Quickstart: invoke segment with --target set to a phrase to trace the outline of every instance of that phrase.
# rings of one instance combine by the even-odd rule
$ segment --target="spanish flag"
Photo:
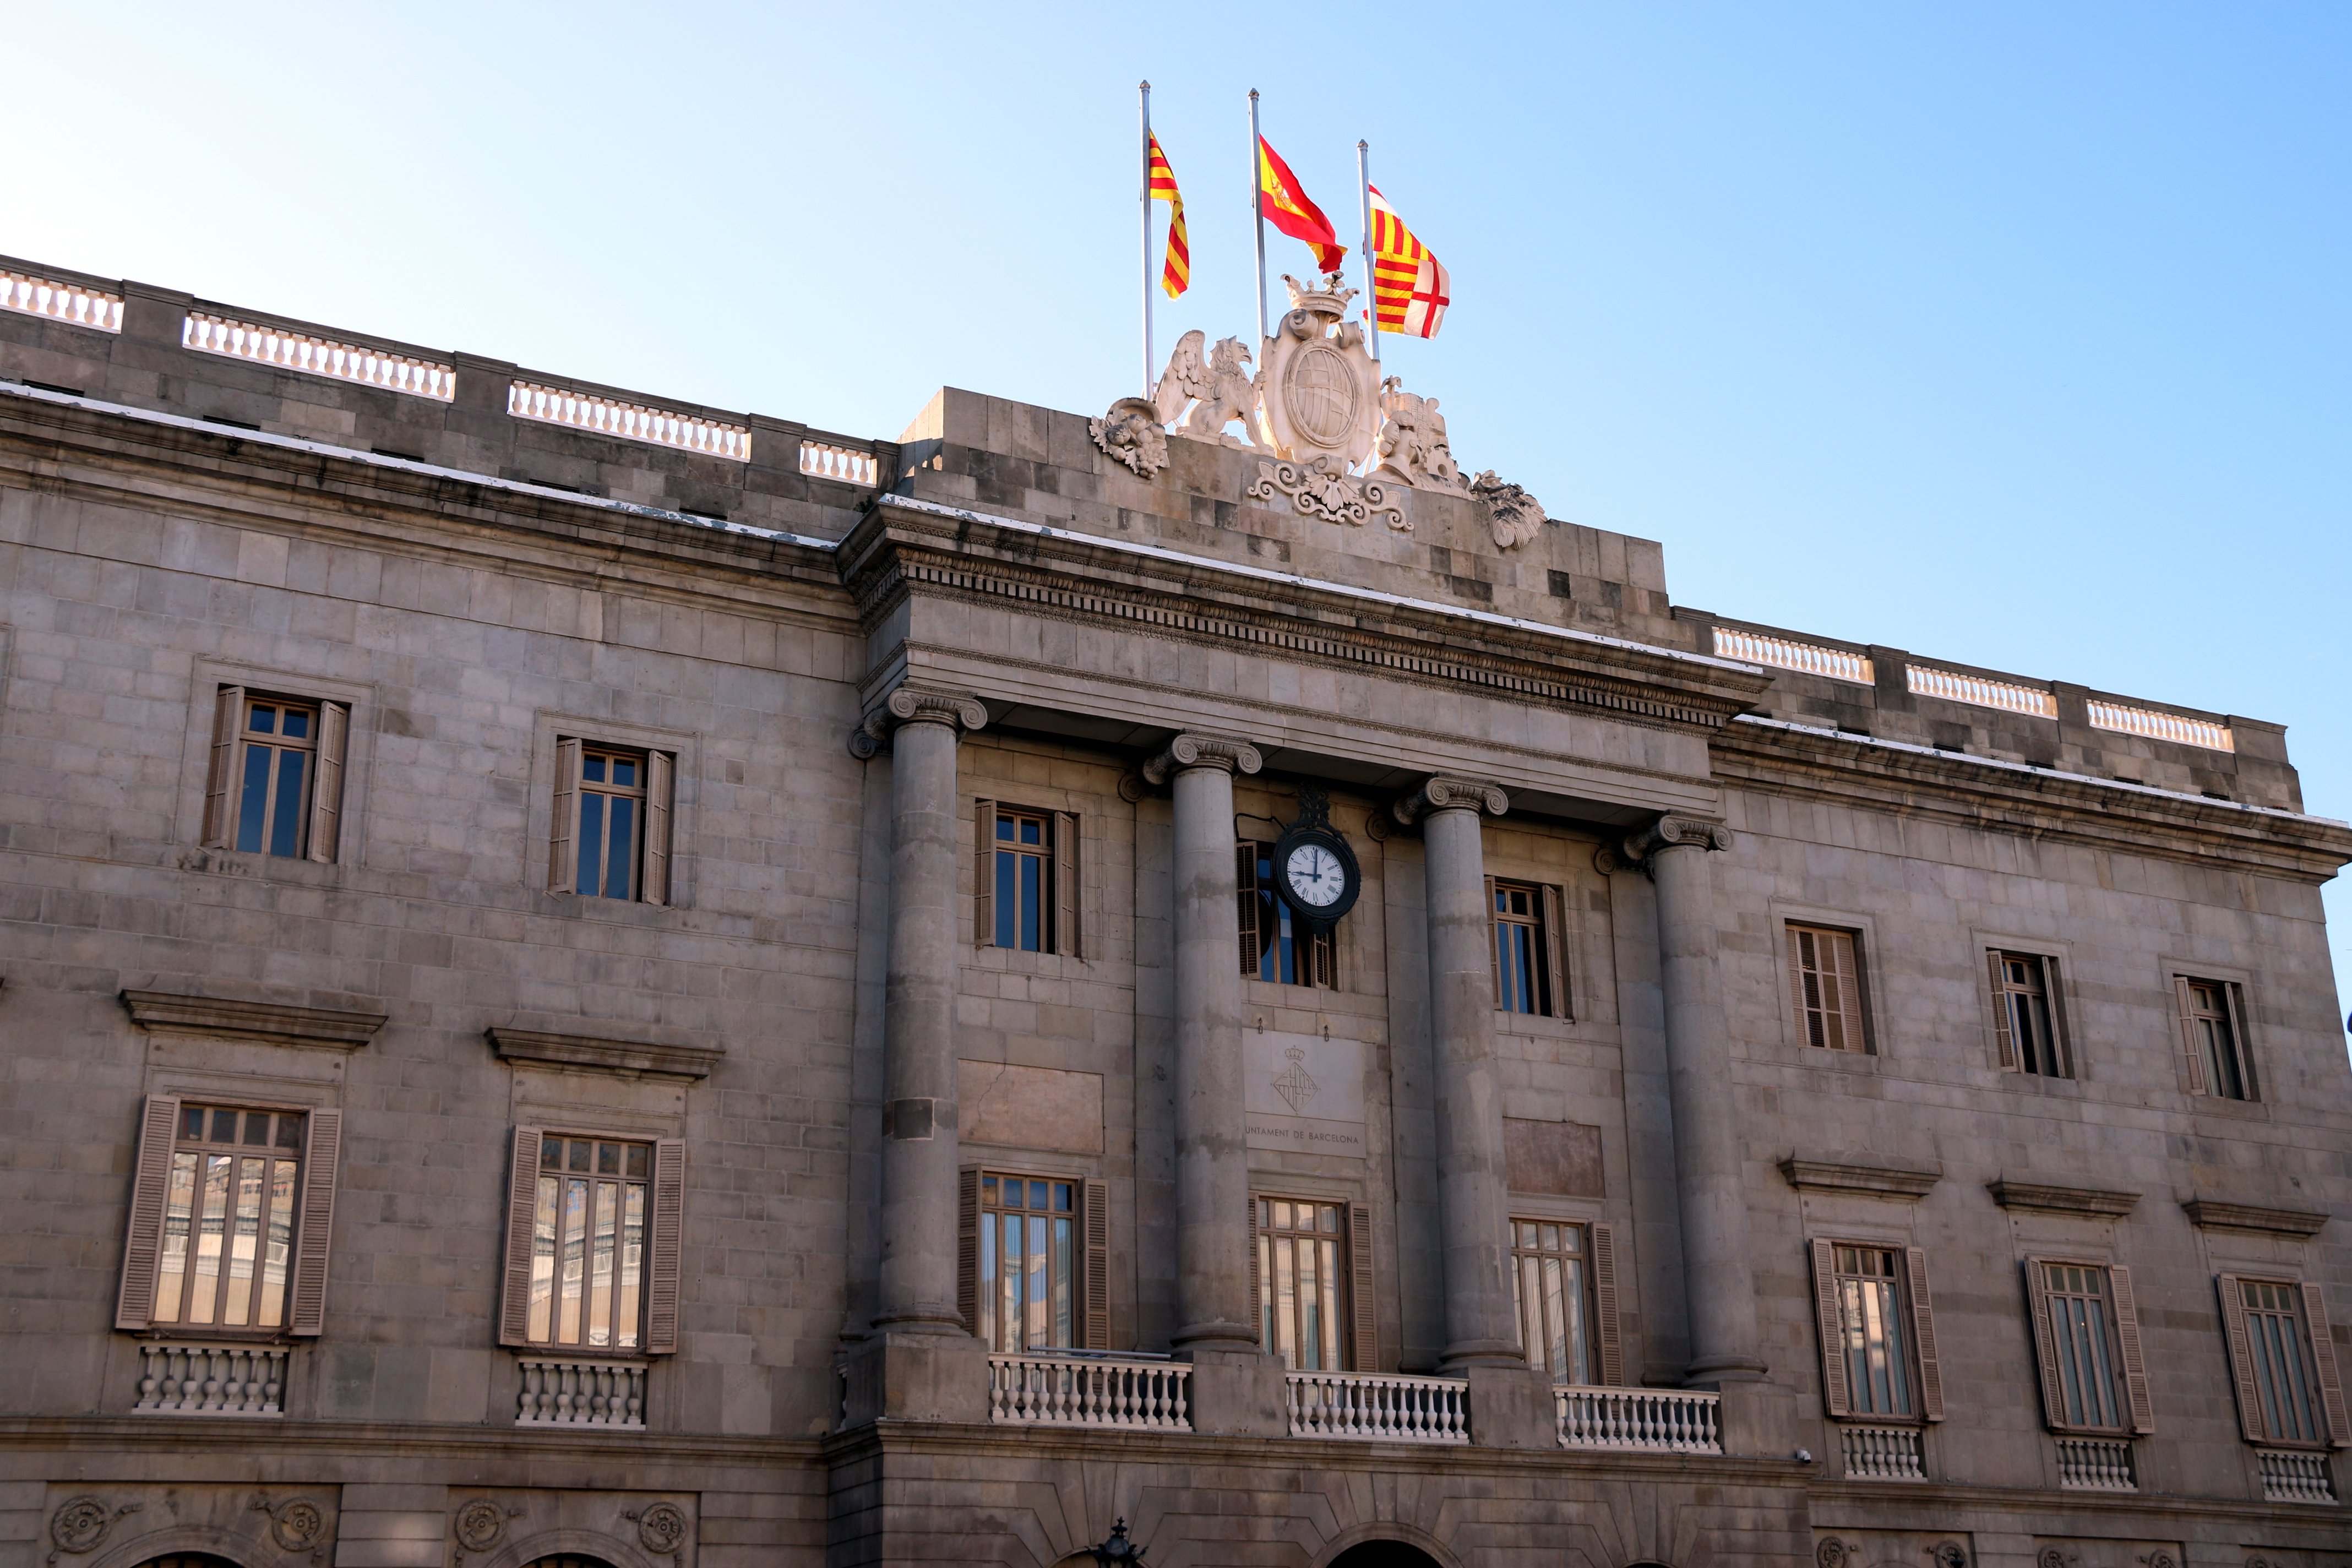
[[[1176,180],[1154,133],[1150,136],[1148,154],[1148,193],[1152,199],[1168,201],[1171,209],[1161,284],[1164,292],[1173,300],[1189,288],[1189,249],[1182,202]]]
[[[1326,273],[1339,271],[1346,251],[1327,217],[1304,193],[1289,168],[1261,135],[1258,141],[1260,187],[1264,216],[1283,232],[1308,245],[1316,253],[1318,266]]]
[[[1368,186],[1370,211],[1374,308],[1380,331],[1430,339],[1436,335],[1450,300],[1450,280],[1444,268],[1404,224],[1374,186]]]

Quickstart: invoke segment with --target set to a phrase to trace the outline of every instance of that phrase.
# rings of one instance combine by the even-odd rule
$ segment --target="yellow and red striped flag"
[[[1154,133],[1150,136],[1148,163],[1148,191],[1152,199],[1166,200],[1171,208],[1161,281],[1163,291],[1173,300],[1189,288],[1189,248],[1182,201],[1175,178]]]
[[[1373,185],[1368,187],[1371,214],[1371,247],[1375,319],[1380,331],[1427,339],[1435,337],[1450,300],[1450,279],[1444,268],[1415,237]]]
[[[1339,271],[1346,253],[1327,216],[1306,195],[1287,165],[1261,135],[1258,141],[1260,184],[1264,217],[1284,233],[1308,245],[1315,253],[1318,266],[1326,274]]]

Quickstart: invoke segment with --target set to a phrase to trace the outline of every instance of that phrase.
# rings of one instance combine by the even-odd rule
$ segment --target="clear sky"
[[[1444,403],[1458,458],[1528,485],[1555,516],[1664,541],[1674,598],[1723,614],[2286,724],[2312,811],[2352,817],[2347,636],[2352,9],[2340,4],[1297,5],[401,6],[121,4],[87,14],[0,0],[0,252],[675,397],[889,437],[944,383],[1090,413],[1138,382],[1135,82],[1153,80],[1155,125],[1188,198],[1196,286],[1160,328],[1247,335],[1252,321],[1244,92],[1261,88],[1266,134],[1346,234],[1357,139],[1371,141],[1374,181],[1450,268],[1456,301],[1439,341],[1391,345],[1391,368]],[[2338,972],[2352,973],[2352,893],[2330,886]],[[1305,247],[1271,235],[1274,270],[1305,271]]]

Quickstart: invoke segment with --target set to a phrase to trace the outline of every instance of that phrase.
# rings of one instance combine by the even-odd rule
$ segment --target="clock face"
[[[1314,910],[1328,909],[1339,901],[1347,888],[1347,872],[1339,858],[1325,846],[1309,842],[1293,848],[1283,869],[1291,890],[1301,903]]]

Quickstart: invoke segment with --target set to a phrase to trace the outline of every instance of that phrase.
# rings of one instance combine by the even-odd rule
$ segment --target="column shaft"
[[[957,1290],[958,1121],[954,1016],[959,964],[957,909],[959,808],[956,725],[927,717],[898,727],[893,742],[891,875],[884,1024],[884,1113],[878,1326],[960,1332]]]
[[[1717,964],[1717,938],[1707,851],[1702,843],[1664,843],[1648,851],[1656,889],[1684,1270],[1693,1354],[1685,1379],[1692,1384],[1758,1377],[1762,1371],[1727,1031]]]

